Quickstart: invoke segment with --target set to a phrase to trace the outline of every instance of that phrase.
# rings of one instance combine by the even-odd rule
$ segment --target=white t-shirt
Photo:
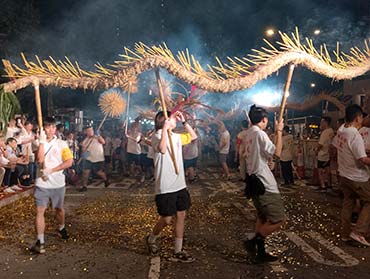
[[[328,128],[323,131],[322,132],[319,139],[319,144],[323,146],[322,147],[319,151],[318,154],[318,160],[321,161],[325,161],[325,162],[330,160],[329,148],[331,143],[334,136],[334,132],[332,128]]]
[[[14,137],[17,132],[18,134],[21,130],[20,128],[16,127],[7,127],[7,130],[5,140],[11,137]]]
[[[54,136],[54,137],[51,141],[44,144],[44,151],[46,155],[44,159],[44,168],[50,169],[55,167],[59,165],[64,161],[74,158],[66,142]],[[61,171],[55,172],[49,175],[47,180],[45,181],[40,177],[37,178],[35,183],[37,187],[52,189],[60,188],[65,186],[65,176],[62,169]]]
[[[222,144],[223,143],[227,142],[226,143],[223,148],[219,150],[219,153],[223,154],[227,154],[229,153],[230,145],[230,135],[228,131],[226,130],[220,134],[220,148]]]
[[[12,161],[16,160],[18,158],[17,153],[17,151],[12,148],[8,145],[7,144],[5,151],[5,153],[8,159]]]
[[[129,135],[127,145],[127,152],[133,154],[140,155],[141,153],[141,145],[138,143],[141,137],[141,133],[137,133],[139,134],[133,134]]]
[[[194,140],[189,144],[184,146],[183,149],[183,156],[184,160],[189,160],[194,159],[198,157],[198,140]]]
[[[263,182],[266,191],[272,193],[279,193],[277,183],[268,165],[268,161],[273,155],[275,151],[275,145],[271,141],[266,133],[259,128],[259,127],[255,125],[250,128],[247,131],[245,139],[246,139],[246,157],[247,171],[249,175],[254,174]]]
[[[333,141],[333,145],[337,148],[338,164],[338,169],[340,176],[345,177],[353,181],[358,182],[367,182],[369,179],[369,174],[366,168],[363,164],[358,161],[360,158],[367,157],[365,150],[364,142],[358,130],[354,127],[350,127],[346,128],[343,124],[338,130],[336,135]]]
[[[102,162],[105,160],[104,153],[103,145],[99,142],[97,138],[93,137],[92,141],[87,149],[87,150],[89,153],[89,154],[86,159],[87,160],[93,163],[98,162]],[[85,145],[86,145],[90,142],[91,138],[85,138],[82,144]]]
[[[155,168],[154,172],[155,180],[155,194],[162,194],[176,192],[185,188],[186,186],[183,163],[182,150],[182,144],[190,143],[191,139],[189,134],[182,134],[172,133],[171,137],[174,149],[174,153],[176,160],[177,165],[179,172],[176,176],[174,165],[170,153],[170,144],[167,136],[167,149],[164,154],[160,153],[158,148],[162,135],[162,128],[152,135],[152,147],[154,151],[154,164]]]
[[[148,158],[153,159],[154,157],[154,151],[152,147],[153,146],[148,146],[148,151],[147,156]]]
[[[34,136],[35,136],[33,132],[27,133],[27,131],[23,131],[20,137],[20,141],[27,141],[32,139],[33,141],[26,144],[22,144],[22,154],[25,155],[28,153],[29,158],[30,156],[30,161],[33,162],[34,162],[34,156],[32,148],[32,145],[34,140]]]
[[[362,127],[359,131],[359,132],[362,137],[364,141],[365,147],[366,150],[370,150],[370,128],[366,127]]]
[[[289,161],[293,160],[293,148],[294,142],[293,135],[289,134],[282,137],[282,151],[280,157],[280,161]]]

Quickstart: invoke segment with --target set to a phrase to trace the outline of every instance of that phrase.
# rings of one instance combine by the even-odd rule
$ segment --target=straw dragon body
[[[140,74],[154,68],[161,68],[166,70],[175,77],[206,91],[225,93],[250,88],[259,81],[266,78],[284,66],[292,63],[301,65],[315,72],[335,80],[351,79],[364,74],[370,70],[370,50],[366,41],[363,51],[356,47],[352,48],[348,54],[339,51],[339,47],[334,51],[335,61],[330,55],[325,45],[320,47],[319,52],[314,46],[312,40],[306,38],[306,44],[301,43],[298,31],[290,36],[280,32],[281,41],[276,43],[281,46],[278,49],[266,40],[268,47],[260,50],[253,50],[254,53],[242,58],[234,57],[228,57],[229,63],[223,63],[217,58],[218,66],[208,66],[206,71],[189,51],[180,52],[175,56],[165,44],[157,46],[149,47],[141,43],[136,44],[135,50],[125,49],[125,54],[119,55],[123,58],[106,68],[96,63],[96,72],[82,70],[77,62],[73,63],[67,57],[65,61],[56,61],[51,57],[47,60],[41,61],[36,55],[36,62],[29,62],[22,53],[25,69],[13,64],[7,60],[3,60],[6,76],[13,80],[3,84],[4,91],[14,91],[35,84],[35,79],[43,86],[51,86],[90,89],[106,89],[114,87],[119,87],[128,92],[137,92],[137,81]]]

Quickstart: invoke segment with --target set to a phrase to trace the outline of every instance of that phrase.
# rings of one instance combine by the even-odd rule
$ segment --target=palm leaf
[[[14,118],[15,114],[21,112],[21,107],[18,99],[14,93],[9,92],[5,92],[2,86],[0,86],[0,127],[3,132],[6,128],[8,123],[11,118]]]

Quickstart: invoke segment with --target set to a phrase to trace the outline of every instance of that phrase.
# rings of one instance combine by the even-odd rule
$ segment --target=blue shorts
[[[192,159],[186,160],[184,160],[184,168],[187,169],[191,167],[196,168],[197,166],[197,160],[198,158],[197,157]]]
[[[134,164],[138,166],[140,166],[140,154],[127,153],[128,164],[130,164],[128,165]]]

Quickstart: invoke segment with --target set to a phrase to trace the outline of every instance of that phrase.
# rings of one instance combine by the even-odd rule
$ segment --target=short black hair
[[[358,105],[357,104],[354,104],[347,106],[345,110],[345,121],[348,123],[353,122],[358,116],[362,116],[363,114],[362,108]]]
[[[243,128],[248,128],[248,124],[249,124],[247,120],[242,120],[241,125]]]
[[[290,131],[290,127],[286,125],[287,126],[284,126],[283,130],[287,133],[291,132]]]
[[[12,142],[14,141],[18,141],[13,137],[9,137],[6,141],[6,143],[7,145]]]
[[[323,116],[321,119],[325,121],[330,127],[332,119],[332,118],[328,116]]]
[[[249,112],[249,117],[253,125],[260,123],[263,119],[263,118],[268,117],[268,113],[267,112],[264,108],[260,107],[256,107],[255,105],[252,105]]]
[[[57,124],[56,123],[55,119],[52,117],[46,117],[43,121],[43,126],[45,127],[53,125]]]
[[[64,127],[64,125],[60,123],[59,124],[58,123],[56,127],[57,129],[58,130],[63,127]]]
[[[345,120],[344,118],[340,118],[336,121],[340,124],[344,124]]]
[[[162,129],[165,121],[164,116],[164,112],[162,111],[160,111],[156,114],[155,119],[155,129],[156,131]],[[168,117],[170,117],[172,112],[168,111],[167,112]]]

